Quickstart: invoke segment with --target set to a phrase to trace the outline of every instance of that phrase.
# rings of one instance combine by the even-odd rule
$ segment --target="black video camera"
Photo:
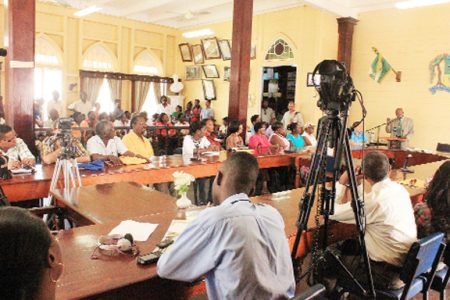
[[[324,60],[315,67],[312,77],[314,79],[316,74],[320,74],[320,84],[314,84],[320,96],[320,99],[317,104],[322,111],[330,111],[336,114],[341,111],[346,110],[350,107],[351,102],[355,100],[355,92],[352,80],[345,67],[343,64],[335,60]]]

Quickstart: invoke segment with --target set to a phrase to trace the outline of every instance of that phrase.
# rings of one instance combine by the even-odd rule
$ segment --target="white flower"
[[[171,175],[175,178],[174,179],[175,190],[179,190],[189,186],[195,179],[191,174],[186,173],[182,171],[179,171],[175,172]]]

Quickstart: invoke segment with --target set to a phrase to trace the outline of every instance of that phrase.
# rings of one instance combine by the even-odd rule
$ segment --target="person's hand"
[[[120,157],[113,156],[115,155],[112,155],[108,156],[108,158],[114,166],[118,166],[123,164],[119,158]]]
[[[35,160],[31,158],[24,158],[22,161],[22,165],[27,166],[34,167],[35,165]]]
[[[389,118],[388,119],[387,117],[386,122],[388,125],[391,121],[391,119]]]
[[[14,170],[12,169],[18,169],[22,167],[22,165],[21,161],[17,160],[15,161],[10,161],[8,164],[8,169]]]

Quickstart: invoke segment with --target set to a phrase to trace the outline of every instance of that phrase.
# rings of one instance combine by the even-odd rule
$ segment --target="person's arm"
[[[200,215],[177,239],[173,245],[169,247],[165,253],[159,259],[157,265],[157,272],[160,277],[175,280],[190,282],[207,273],[215,267],[218,255],[220,255],[220,251],[217,238],[214,238],[214,226],[202,226],[201,221],[203,219]]]
[[[311,146],[312,144],[308,137],[307,136],[303,136],[304,142],[305,142],[305,146]]]
[[[409,135],[413,135],[414,133],[414,127],[412,119],[407,119],[409,120],[408,124],[409,126],[407,127],[407,131],[408,132],[404,133],[404,137],[406,137],[406,139]]]
[[[116,145],[118,153],[123,156],[127,156],[134,157],[135,155],[133,152],[129,151],[123,142],[119,137],[114,137],[114,141]]]
[[[17,146],[19,157],[23,165],[30,166],[34,166],[36,163],[35,158],[25,143],[22,139],[17,139]]]
[[[94,153],[90,155],[92,161],[98,160],[109,161],[114,165],[121,165],[123,164],[119,158],[113,155],[104,155],[96,153]]]
[[[389,118],[386,119],[386,124],[385,129],[386,133],[391,133],[392,131],[392,120]]]

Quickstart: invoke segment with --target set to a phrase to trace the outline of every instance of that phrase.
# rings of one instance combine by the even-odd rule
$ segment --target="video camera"
[[[60,158],[65,159],[75,158],[76,153],[74,144],[73,146],[72,125],[74,121],[73,118],[60,118],[58,124],[59,132],[57,135],[57,137],[60,143],[62,150],[60,154]]]
[[[345,67],[343,64],[335,60],[324,60],[315,67],[312,76],[314,82],[316,73],[320,75],[320,83],[313,82],[320,96],[320,98],[317,104],[322,111],[327,111],[336,115],[341,111],[347,110],[350,106],[352,101],[354,101],[356,95],[352,80]]]

